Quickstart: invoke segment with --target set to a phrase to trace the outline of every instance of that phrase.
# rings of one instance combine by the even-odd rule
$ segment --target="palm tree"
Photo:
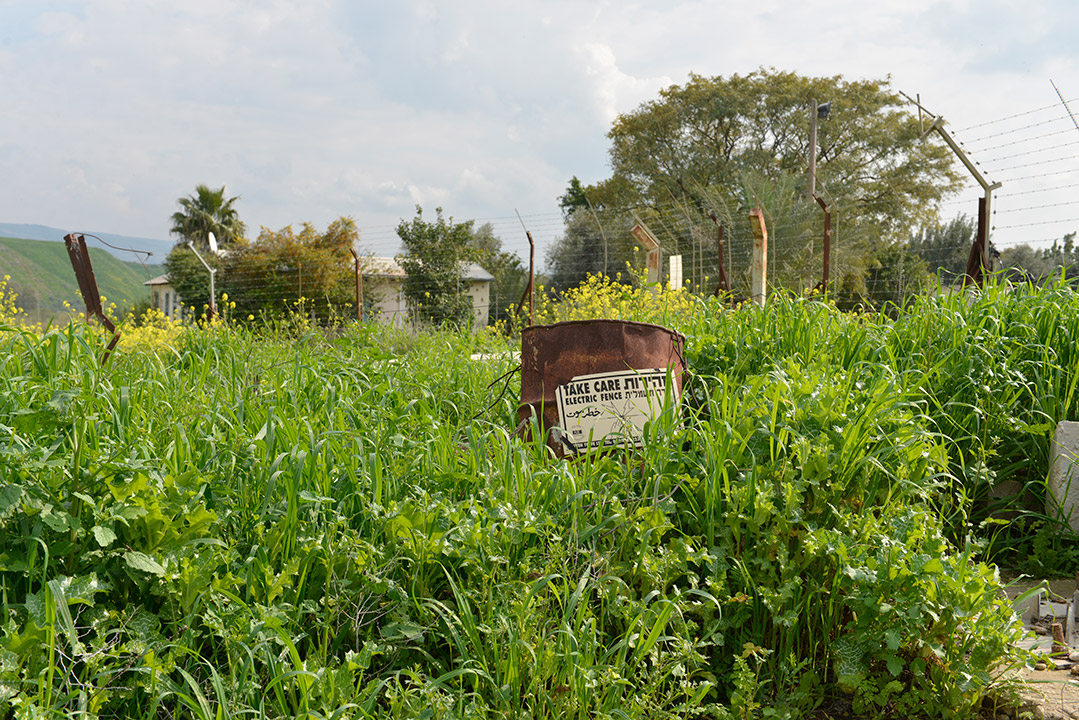
[[[244,236],[246,226],[239,218],[238,212],[233,206],[240,196],[225,198],[225,186],[215,190],[203,184],[198,184],[193,195],[177,199],[181,209],[171,216],[173,226],[170,233],[179,236],[179,242],[193,241],[204,248],[208,241],[208,233],[212,232],[222,245],[233,244]]]

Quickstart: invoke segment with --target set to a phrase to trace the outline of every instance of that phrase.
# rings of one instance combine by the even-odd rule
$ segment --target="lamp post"
[[[187,244],[210,274],[210,288],[209,317],[212,321],[216,315],[215,284],[215,275],[217,270],[209,265],[197,250],[193,242],[189,240]],[[216,242],[211,232],[210,235],[211,247],[215,246]]]

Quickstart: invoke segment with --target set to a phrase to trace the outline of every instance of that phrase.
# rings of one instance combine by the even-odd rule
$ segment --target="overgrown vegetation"
[[[1060,285],[921,299],[897,315],[842,313],[823,301],[778,296],[765,308],[730,309],[695,300],[674,314],[666,301],[633,319],[665,322],[686,333],[690,377],[682,405],[649,425],[641,451],[557,462],[541,443],[516,439],[515,379],[504,394],[496,380],[513,367],[512,345],[494,336],[350,326],[331,339],[297,319],[285,333],[214,324],[121,350],[101,367],[101,338],[79,324],[35,334],[6,325],[0,332],[0,692],[14,715],[75,714],[117,717],[714,717],[801,717],[837,703],[871,717],[970,717],[987,697],[1008,696],[1008,671],[1027,660],[1011,643],[1022,634],[982,544],[996,528],[987,490],[1003,479],[1020,479],[1031,494],[1043,497],[1049,435],[1056,420],[1075,419],[1079,298]],[[991,558],[1014,562],[1028,554],[1030,523],[1039,520],[1042,561],[1066,543],[1051,518],[1027,515],[992,537]],[[572,312],[619,314],[610,281],[596,280]]]
[[[276,231],[262,228],[257,239],[249,243],[241,242],[224,260],[225,271],[218,286],[233,298],[237,316],[260,315],[283,318],[297,302],[303,302],[309,313],[325,322],[336,313],[341,314],[355,303],[355,278],[352,251],[359,241],[359,233],[353,218],[341,217],[330,223],[323,233],[309,223],[304,223],[298,234],[289,226]]]

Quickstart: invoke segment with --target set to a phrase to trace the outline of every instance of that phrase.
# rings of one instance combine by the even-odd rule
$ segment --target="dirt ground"
[[[1079,676],[1071,674],[1068,668],[1071,662],[1062,662],[1059,669],[1025,671],[1023,678],[1026,684],[1022,694],[1026,703],[1024,709],[1033,720],[1043,717],[1052,720],[1065,719],[1079,719]],[[1079,580],[1048,580],[1049,599],[1063,601],[1072,597],[1072,593],[1079,588]],[[1041,581],[1025,580],[1012,583],[1007,590],[1012,599],[1029,588],[1041,584]],[[1015,607],[1021,616],[1032,628],[1035,606],[1029,601]],[[1044,652],[1051,643],[1049,638],[1043,636],[1028,641],[1027,648],[1033,643]],[[1042,614],[1046,612],[1043,605]]]
[[[1079,719],[1079,677],[1073,676],[1066,670],[1047,670],[1045,671],[1028,671],[1024,677],[1027,684],[1022,694],[1025,701],[1041,710],[1041,716],[1048,720]],[[1023,709],[1032,711],[1031,718],[1036,720],[1039,714],[1029,706]]]

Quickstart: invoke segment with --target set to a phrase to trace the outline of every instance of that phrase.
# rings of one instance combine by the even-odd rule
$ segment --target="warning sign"
[[[605,447],[640,446],[644,424],[659,413],[667,396],[668,371],[664,369],[644,369],[594,374],[574,377],[571,381],[558,387],[556,392],[562,427],[572,445],[571,452],[582,453]]]

